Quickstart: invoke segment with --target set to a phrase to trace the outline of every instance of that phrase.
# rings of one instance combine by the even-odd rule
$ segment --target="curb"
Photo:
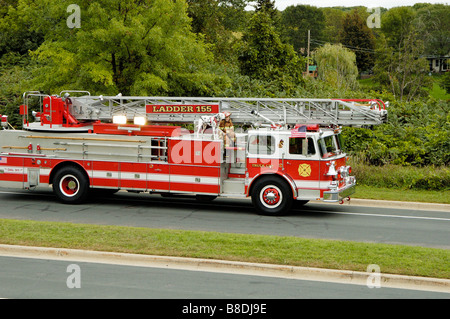
[[[322,281],[346,284],[351,284],[389,288],[397,288],[450,293],[450,279],[430,278],[367,272],[363,272],[280,265],[240,262],[219,260],[146,255],[90,251],[73,249],[36,247],[12,245],[0,245],[0,256],[45,259],[68,261],[103,263],[132,266],[164,268],[184,270],[239,274],[274,277],[303,280]]]
[[[450,204],[429,203],[421,202],[392,201],[384,200],[361,199],[352,197],[350,201],[344,201],[343,206],[364,206],[369,207],[392,208],[402,209],[417,210],[426,210],[450,212]],[[337,203],[327,203],[333,205],[340,205]],[[326,202],[316,202],[319,203],[324,203]]]

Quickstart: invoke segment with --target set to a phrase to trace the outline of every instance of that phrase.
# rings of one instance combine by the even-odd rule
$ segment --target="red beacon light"
[[[1,127],[5,129],[8,127],[8,116],[6,115],[0,115],[1,117]]]
[[[311,125],[307,125],[307,131],[314,132],[318,132],[320,131],[320,127],[319,124],[315,124]]]
[[[307,124],[309,125],[301,124],[296,124],[294,128],[295,129],[297,129],[301,127],[305,127],[306,125],[306,131],[309,132],[319,132],[320,130],[320,125],[318,124]]]

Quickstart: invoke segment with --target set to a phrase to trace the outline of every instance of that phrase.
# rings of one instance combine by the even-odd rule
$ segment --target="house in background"
[[[425,58],[429,61],[430,71],[430,72],[437,73],[447,72],[449,70],[450,58],[450,53],[445,56],[425,56]]]

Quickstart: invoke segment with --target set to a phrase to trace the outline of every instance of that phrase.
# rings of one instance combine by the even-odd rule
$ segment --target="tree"
[[[414,22],[416,17],[416,12],[410,7],[395,7],[386,12],[382,17],[381,30],[385,37],[388,45],[392,47],[401,47],[406,37],[409,37],[410,33],[415,31],[413,20]]]
[[[20,14],[32,21],[31,30],[45,34],[45,41],[31,54],[39,64],[34,73],[33,83],[42,91],[57,91],[70,88],[84,89],[105,94],[142,95],[210,95],[217,94],[220,86],[225,84],[224,80],[208,70],[212,56],[201,39],[191,31],[190,19],[187,14],[187,6],[185,0],[143,0],[127,1],[123,0],[111,1],[101,0],[93,2],[86,0],[76,1],[81,9],[81,28],[69,29],[67,23],[68,14],[66,10],[71,1],[59,1],[45,0],[37,2],[30,0],[19,0]]]
[[[275,0],[258,0],[256,1],[255,10],[256,12],[263,11],[267,13],[273,21],[274,17],[275,19],[276,11],[275,4]]]
[[[223,23],[226,29],[232,31],[239,31],[239,32],[244,30],[247,24],[247,16],[252,13],[245,10],[245,9],[248,4],[250,0],[219,0],[219,10],[223,16]]]
[[[304,56],[306,54],[306,50],[308,43],[308,30],[310,30],[310,35],[312,40],[310,47],[313,51],[318,45],[316,40],[322,39],[322,33],[325,27],[325,18],[323,12],[319,9],[315,7],[307,5],[298,5],[296,6],[288,6],[282,13],[282,17],[281,22],[283,30],[283,34],[293,46],[297,53],[303,49]]]
[[[303,80],[301,75],[303,70],[304,60],[298,57],[292,46],[282,42],[279,35],[276,31],[270,16],[264,11],[259,11],[254,14],[249,23],[249,27],[243,38],[243,44],[239,51],[242,52],[238,58],[242,74],[259,79],[274,80],[280,80],[281,85],[287,86],[300,84]]]
[[[235,40],[232,31],[239,29],[244,24],[245,8],[246,0],[187,0],[188,6],[188,14],[192,21],[192,29],[195,33],[200,34],[204,37],[205,42],[210,46],[216,60],[220,62],[226,60],[230,60],[234,57],[234,53],[231,49],[233,40]]]
[[[450,6],[442,4],[421,4],[422,6],[417,11],[417,18],[422,22],[424,27],[421,31],[421,38],[424,42],[425,50],[425,54],[429,56],[441,57],[440,62],[441,66],[445,61],[445,56],[448,56],[450,49]]]
[[[389,10],[383,17],[382,29],[383,35],[379,41],[379,46],[377,50],[377,58],[374,70],[376,75],[376,80],[387,87],[400,101],[404,100],[409,101],[425,92],[423,89],[430,86],[431,83],[428,77],[428,63],[426,59],[421,57],[425,51],[424,43],[420,38],[419,30],[424,29],[420,19],[416,19],[416,14],[414,10],[408,7],[397,7]]]
[[[357,80],[358,70],[356,64],[356,57],[355,53],[339,44],[331,44],[327,43],[313,52],[313,57],[317,63],[318,71],[318,78],[328,83],[334,87],[340,89],[340,88],[347,89],[355,89],[357,86]]]
[[[443,87],[445,89],[447,93],[450,93],[450,72],[446,72],[444,76],[443,75],[442,80],[441,87]],[[449,60],[448,62],[450,62]],[[449,118],[450,120],[450,117]]]
[[[27,55],[30,50],[35,50],[44,41],[42,32],[36,32],[30,29],[33,21],[27,19],[19,13],[20,8],[18,8],[19,2],[18,0],[0,0],[0,58],[5,54]]]
[[[344,11],[334,8],[321,8],[325,18],[325,26],[323,30],[323,40],[327,42],[333,43],[337,43],[341,42],[341,38],[343,31],[343,27],[345,15]]]
[[[342,43],[356,53],[356,63],[359,71],[371,70],[374,64],[374,60],[375,38],[371,30],[367,26],[366,22],[359,14],[358,10],[354,8],[350,13],[346,14],[343,25],[342,39]]]

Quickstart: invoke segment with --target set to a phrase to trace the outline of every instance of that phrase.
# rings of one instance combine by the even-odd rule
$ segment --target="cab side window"
[[[248,143],[248,150],[250,154],[267,155],[268,155],[274,154],[276,148],[275,141],[274,137],[270,135],[252,135],[254,136],[250,136]]]
[[[292,138],[293,137],[289,138],[289,154],[296,155],[305,155],[303,156],[311,155],[315,155],[316,153],[315,147],[312,138],[302,138],[298,137]]]

